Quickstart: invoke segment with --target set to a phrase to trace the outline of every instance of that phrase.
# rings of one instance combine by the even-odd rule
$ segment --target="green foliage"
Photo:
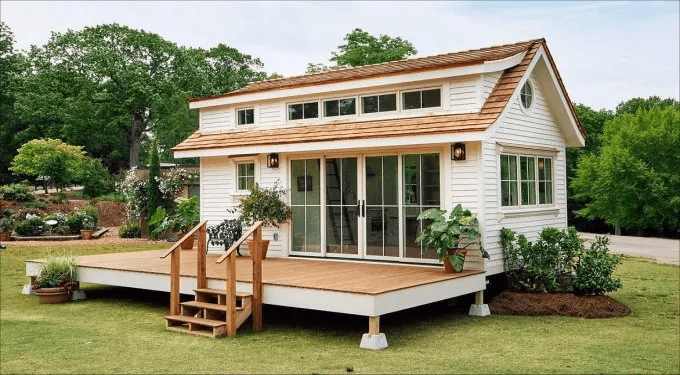
[[[9,200],[22,201],[30,201],[34,199],[33,191],[28,185],[20,184],[12,184],[8,185],[0,186],[0,193],[3,199]]]
[[[89,159],[85,165],[80,179],[83,184],[83,189],[82,193],[84,197],[98,197],[109,192],[113,191],[113,183],[107,170],[103,165],[99,159]]]
[[[0,232],[2,232],[9,231],[12,227],[12,221],[10,218],[4,217],[1,219],[0,220]]]
[[[178,227],[179,231],[186,233],[194,227],[200,222],[200,212],[198,196],[194,196],[188,199],[181,198],[177,206],[173,219]]]
[[[98,221],[98,213],[96,207],[92,206],[86,206],[81,209],[73,212],[69,214],[64,224],[69,227],[72,233],[79,233],[80,230],[87,229],[93,229],[97,227]]]
[[[11,219],[14,215],[14,211],[11,209],[8,208],[3,210],[3,217],[9,218]]]
[[[78,264],[76,255],[68,255],[51,255],[46,258],[42,266],[39,276],[36,277],[34,285],[35,288],[47,288],[64,287],[71,288],[73,283],[77,277]]]
[[[19,222],[15,227],[15,231],[18,235],[23,236],[39,236],[45,233],[49,228],[45,222],[41,218],[37,217],[35,217]]]
[[[338,52],[333,52],[330,61],[335,62],[339,67],[350,66],[359,66],[363,65],[374,64],[403,59],[409,56],[414,55],[418,52],[411,43],[398,37],[394,38],[384,34],[376,37],[358,28],[356,28],[346,35],[344,39],[346,43],[338,47]]]
[[[16,138],[20,128],[15,115],[14,103],[15,99],[10,89],[11,84],[18,74],[21,69],[22,56],[14,48],[15,41],[14,34],[6,23],[0,21],[0,144],[2,148],[2,152],[0,152],[0,184],[11,183],[12,177],[9,167],[18,147],[21,143]]]
[[[38,208],[40,209],[45,208],[47,207],[47,203],[40,201],[33,201],[31,202],[26,202],[22,204],[24,207],[29,208]]]
[[[127,201],[126,197],[122,194],[118,192],[112,192],[99,196],[98,199],[99,201],[118,202],[127,202]]]
[[[477,218],[467,209],[463,209],[462,205],[458,204],[448,216],[446,211],[435,208],[429,209],[423,212],[418,216],[418,220],[431,223],[419,232],[416,238],[416,242],[422,245],[425,249],[436,252],[438,257],[442,262],[447,257],[453,266],[454,270],[458,272],[462,271],[464,262],[464,255],[460,254],[460,250],[473,246],[478,247],[482,253],[483,257],[489,259],[489,255],[481,244],[481,235]],[[449,250],[454,250],[450,255]]]
[[[17,155],[13,158],[11,170],[15,173],[36,176],[49,176],[51,182],[58,190],[63,188],[75,180],[80,176],[87,161],[81,146],[75,146],[67,144],[58,139],[48,139],[34,139],[22,145],[19,149]]]
[[[172,220],[167,214],[166,210],[162,207],[157,207],[156,211],[150,218],[148,224],[150,232],[152,238],[156,239],[163,234],[171,230],[174,224]]]
[[[247,196],[239,200],[237,210],[240,214],[241,221],[246,225],[250,226],[259,221],[263,221],[263,226],[277,226],[291,219],[292,209],[280,198],[287,193],[283,188],[279,187],[277,182],[272,188],[262,188],[256,183],[250,190]]]
[[[141,237],[141,225],[137,222],[133,220],[126,220],[119,228],[118,233],[121,238],[137,238]]]
[[[576,275],[574,281],[574,288],[585,294],[605,295],[605,293],[615,291],[622,287],[620,279],[613,279],[612,275],[616,266],[620,261],[619,257],[613,254],[609,254],[607,246],[609,241],[608,237],[598,236],[595,242],[591,244],[590,248],[582,253],[576,268]]]
[[[628,114],[635,115],[639,110],[648,111],[654,108],[658,108],[663,110],[669,107],[673,107],[680,110],[680,102],[673,98],[662,99],[657,96],[652,96],[646,99],[638,97],[628,100],[617,105],[616,110],[616,115]]]
[[[588,201],[585,207],[577,213],[588,218],[602,218],[611,225],[629,229],[653,228],[662,231],[673,232],[678,229],[680,217],[680,129],[680,109],[669,105],[666,109],[653,108],[648,111],[641,110],[634,115],[624,114],[617,117],[605,125],[603,144],[600,154],[583,157],[579,162],[577,176],[572,185],[577,194],[575,198]]]
[[[62,192],[60,192],[50,197],[50,201],[53,203],[68,203],[68,196]]]
[[[149,167],[149,178],[147,186],[147,211],[151,216],[151,213],[156,213],[158,208],[162,206],[162,194],[159,187],[161,173],[160,170],[160,163],[157,146],[155,142],[153,142],[151,152],[151,161]]]
[[[501,246],[505,257],[507,274],[509,283],[512,288],[521,290],[538,291],[544,290],[555,291],[567,291],[572,289],[590,294],[603,294],[609,291],[613,291],[621,286],[611,279],[611,275],[618,260],[608,254],[606,237],[600,237],[587,251],[575,228],[571,227],[565,230],[548,227],[539,232],[539,239],[534,243],[529,242],[523,234],[518,236],[511,230],[504,228],[500,230]]]

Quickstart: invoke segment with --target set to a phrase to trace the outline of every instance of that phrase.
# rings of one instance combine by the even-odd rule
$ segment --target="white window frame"
[[[237,127],[245,127],[254,126],[256,123],[256,111],[254,106],[250,107],[248,107],[236,108],[236,110],[235,123]],[[239,124],[239,113],[240,111],[244,111],[247,110],[252,110],[253,112],[253,121],[254,122],[250,123]]]
[[[245,164],[253,164],[253,184],[258,184],[259,166],[255,159],[249,159],[243,158],[245,159],[240,159],[234,160],[235,170],[234,176],[235,180],[235,190],[237,194],[241,195],[246,194],[250,194],[248,189],[245,190],[239,189],[239,180],[241,176],[239,176],[239,166]],[[251,176],[245,176],[246,178]]]
[[[311,100],[298,102],[294,102],[286,103],[285,114],[286,122],[291,122],[295,123],[300,122],[307,122],[315,120],[321,120],[323,117],[323,113],[322,102],[319,98],[315,100]],[[304,118],[304,104],[317,102],[318,113],[317,117]],[[303,105],[303,119],[290,119],[289,114],[289,107],[293,105]]]
[[[517,99],[520,108],[523,113],[528,114],[532,112],[535,106],[536,96],[536,92],[535,85],[529,77],[522,85],[518,94]],[[522,99],[522,90],[527,83],[530,86],[532,91],[531,102],[528,108],[523,106]]]
[[[401,105],[400,95],[399,91],[389,91],[391,92],[374,93],[362,95],[359,96],[358,104],[360,108],[359,112],[361,115],[372,116],[390,114],[395,113],[399,113]],[[366,97],[391,95],[395,95],[395,102],[396,106],[395,110],[391,111],[365,112],[363,110],[362,100]]]
[[[503,151],[498,154],[498,189],[499,195],[498,203],[501,210],[512,210],[532,208],[555,207],[555,156],[541,153]],[[503,155],[512,156],[516,157],[517,194],[517,205],[503,205],[502,197],[501,170],[500,162]],[[521,167],[521,157],[529,157],[534,159],[534,188],[536,200],[536,204],[522,204],[522,190]],[[541,159],[551,159],[550,181],[552,186],[551,191],[551,203],[547,203],[541,204],[539,194],[538,161],[539,157]]]
[[[321,99],[320,108],[320,118],[332,120],[333,119],[345,118],[354,117],[358,116],[360,112],[359,107],[359,99],[356,95],[354,96],[347,96],[341,97],[327,98]],[[325,103],[327,102],[344,100],[345,99],[355,99],[355,114],[344,115],[330,116],[326,116],[325,109]]]
[[[443,97],[442,99],[443,92],[443,88],[440,84],[440,86],[427,87],[423,88],[403,90],[400,90],[399,96],[401,100],[400,101],[401,106],[399,107],[402,112],[421,111],[426,111],[436,109],[443,109]],[[435,107],[422,107],[422,92],[425,91],[434,90],[439,88],[440,94],[440,105]],[[403,98],[404,94],[411,93],[413,92],[421,92],[421,107],[419,108],[408,109],[404,108],[404,102]]]

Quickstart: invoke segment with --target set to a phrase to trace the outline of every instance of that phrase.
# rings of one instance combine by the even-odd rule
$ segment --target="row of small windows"
[[[407,110],[427,108],[441,107],[441,88],[403,92],[401,97],[402,109]],[[397,93],[373,95],[360,97],[362,114],[389,112],[397,110]],[[335,117],[353,115],[357,114],[357,97],[349,97],[340,99],[326,100],[323,101],[323,117]],[[288,120],[300,120],[316,118],[320,118],[319,101],[313,101],[311,102],[288,104]],[[254,108],[245,109],[237,110],[237,121],[238,125],[254,124]]]

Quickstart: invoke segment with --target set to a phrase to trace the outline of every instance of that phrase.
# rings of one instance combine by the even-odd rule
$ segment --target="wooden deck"
[[[374,295],[474,275],[482,272],[466,270],[458,274],[445,273],[442,266],[430,266],[404,265],[303,258],[277,258],[271,257],[263,261],[263,284],[290,287]],[[79,256],[78,260],[81,267],[127,271],[166,275],[170,275],[170,258],[160,259],[165,250],[120,253],[86,256]],[[180,271],[181,277],[196,277],[196,256],[194,251],[182,251]],[[219,255],[207,254],[207,278],[215,280],[226,280],[225,265],[216,264]],[[237,257],[237,282],[252,283],[252,261],[247,257]]]
[[[483,291],[486,287],[485,271],[465,270],[460,273],[445,273],[443,266],[394,264],[348,260],[270,257],[263,261],[263,303],[266,304],[370,316],[376,316],[467,294]],[[80,265],[78,280],[83,282],[170,292],[170,258],[161,259],[164,250],[151,251],[106,254],[77,257]],[[193,296],[196,286],[196,249],[181,251],[180,278],[180,293]],[[219,254],[207,254],[207,287],[225,290],[226,269],[224,264],[216,264]],[[236,288],[238,292],[252,293],[252,263],[248,257],[237,257],[236,272]],[[36,276],[40,269],[40,259],[26,262],[27,276]]]

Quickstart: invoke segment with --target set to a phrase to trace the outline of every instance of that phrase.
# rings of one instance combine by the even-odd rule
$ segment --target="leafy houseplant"
[[[169,216],[163,207],[158,207],[149,222],[149,228],[153,237],[156,238],[168,232],[180,232],[182,235],[187,233],[200,222],[200,212],[198,204],[198,195],[188,199],[180,199],[174,214]],[[191,249],[193,246],[193,238],[187,240],[182,245],[182,249]]]
[[[240,214],[240,219],[246,226],[251,226],[258,221],[262,221],[264,226],[273,226],[277,227],[290,219],[292,215],[292,209],[280,198],[287,192],[276,184],[271,188],[262,188],[256,183],[250,190],[250,194],[241,199],[236,209]],[[262,257],[265,258],[269,243],[269,240],[262,240]]]
[[[418,216],[418,220],[432,221],[427,227],[418,233],[416,242],[423,245],[426,249],[436,251],[438,258],[443,261],[448,271],[462,272],[465,254],[470,246],[478,245],[483,257],[489,259],[489,255],[481,244],[481,235],[477,218],[468,210],[458,204],[447,216],[447,211],[435,208],[424,211]]]
[[[35,279],[33,286],[36,295],[38,295],[41,303],[60,303],[67,302],[73,289],[76,285],[76,281],[78,265],[77,257],[73,255],[49,255],[42,265],[41,273]]]
[[[206,229],[209,236],[210,245],[223,245],[226,252],[231,246],[235,242],[242,236],[242,222],[238,219],[227,219],[215,226],[209,227]],[[238,248],[236,252],[240,255]]]

